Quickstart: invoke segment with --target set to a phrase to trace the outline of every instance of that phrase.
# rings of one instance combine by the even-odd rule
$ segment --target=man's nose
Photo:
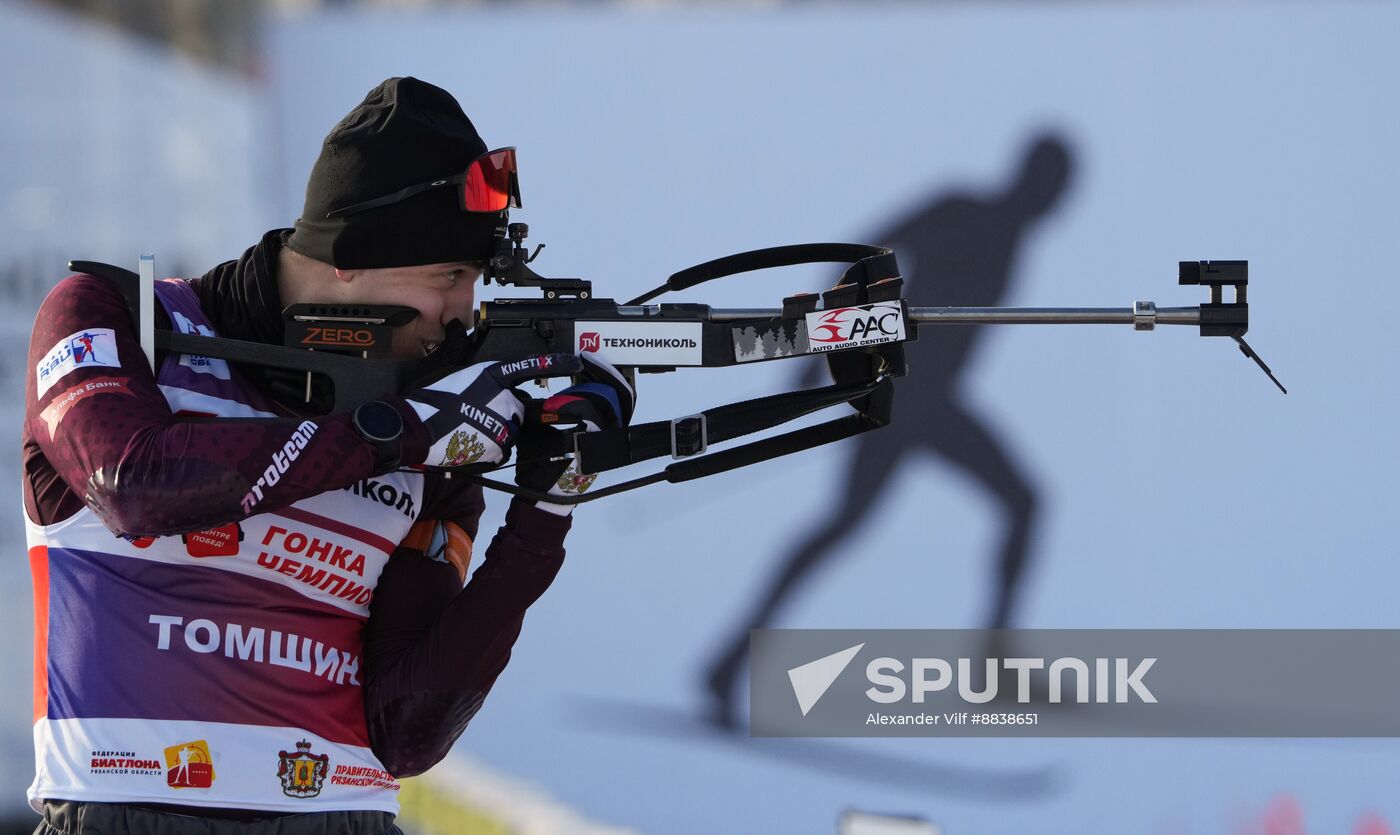
[[[455,320],[461,320],[469,329],[472,324],[472,315],[474,307],[474,284],[466,282],[462,282],[447,292],[443,308],[441,324],[445,326]]]

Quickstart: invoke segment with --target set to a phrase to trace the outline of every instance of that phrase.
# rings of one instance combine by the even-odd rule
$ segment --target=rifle
[[[470,336],[446,343],[427,360],[438,367],[488,360],[510,361],[544,353],[593,351],[628,375],[669,372],[688,367],[726,367],[816,354],[826,358],[834,384],[814,389],[772,395],[666,420],[598,432],[575,432],[550,455],[572,453],[582,474],[594,474],[669,455],[674,462],[657,472],[581,495],[547,498],[556,503],[582,503],[662,481],[679,483],[809,449],[881,427],[890,422],[895,380],[908,374],[903,344],[916,339],[920,326],[1007,324],[1123,324],[1147,332],[1159,325],[1192,325],[1205,337],[1229,337],[1286,393],[1270,369],[1243,339],[1249,325],[1247,261],[1182,261],[1178,268],[1179,284],[1208,286],[1211,300],[1196,306],[1159,308],[1151,301],[1139,301],[1129,308],[1024,308],[910,307],[892,249],[839,242],[791,245],[734,254],[678,271],[660,286],[624,303],[594,296],[591,281],[575,278],[544,278],[528,267],[543,247],[527,252],[527,225],[513,222],[500,229],[485,278],[498,284],[540,290],[539,298],[503,298],[481,303]],[[108,264],[70,261],[71,270],[109,278],[120,286],[141,329],[143,346],[283,370],[304,382],[304,403],[322,402],[328,414],[347,412],[365,402],[397,393],[424,370],[424,362],[395,360],[387,356],[391,330],[418,315],[414,309],[396,306],[301,304],[287,307],[284,346],[154,329],[150,312],[154,270],[149,256],[142,256],[142,276]],[[718,309],[701,303],[648,303],[661,295],[747,272],[811,263],[848,264],[836,286],[822,293],[800,293],[784,298],[779,308]],[[768,429],[843,402],[854,408],[853,414],[717,452],[709,446]],[[486,477],[493,468],[464,468],[464,475],[494,489],[537,500],[545,495]]]

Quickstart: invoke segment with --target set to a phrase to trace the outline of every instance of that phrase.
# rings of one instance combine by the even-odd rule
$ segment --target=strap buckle
[[[671,458],[678,459],[689,457],[705,452],[707,448],[707,419],[704,413],[673,419],[670,423]]]

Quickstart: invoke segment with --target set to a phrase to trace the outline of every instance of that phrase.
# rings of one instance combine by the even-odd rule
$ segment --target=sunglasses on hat
[[[410,186],[393,193],[334,210],[326,214],[328,218],[341,217],[396,203],[429,190],[451,186],[456,188],[462,210],[468,212],[492,213],[521,207],[515,147],[507,147],[490,151],[474,159],[462,173],[452,177]]]

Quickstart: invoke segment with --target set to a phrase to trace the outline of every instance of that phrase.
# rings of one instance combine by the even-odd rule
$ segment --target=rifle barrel
[[[1136,315],[1133,308],[1025,308],[969,307],[912,307],[910,311],[912,320],[920,324],[1115,324],[1134,325]],[[1156,324],[1200,325],[1200,309],[1192,307],[1156,308],[1152,321]]]
[[[1135,313],[1134,308],[1071,308],[935,307],[910,307],[910,319],[919,324],[1107,324],[1133,325],[1142,322],[1144,313]],[[1181,307],[1154,308],[1148,319],[1153,325],[1200,325],[1200,307]],[[717,309],[711,311],[712,321],[723,321],[780,317],[782,313],[780,309],[757,308]]]

